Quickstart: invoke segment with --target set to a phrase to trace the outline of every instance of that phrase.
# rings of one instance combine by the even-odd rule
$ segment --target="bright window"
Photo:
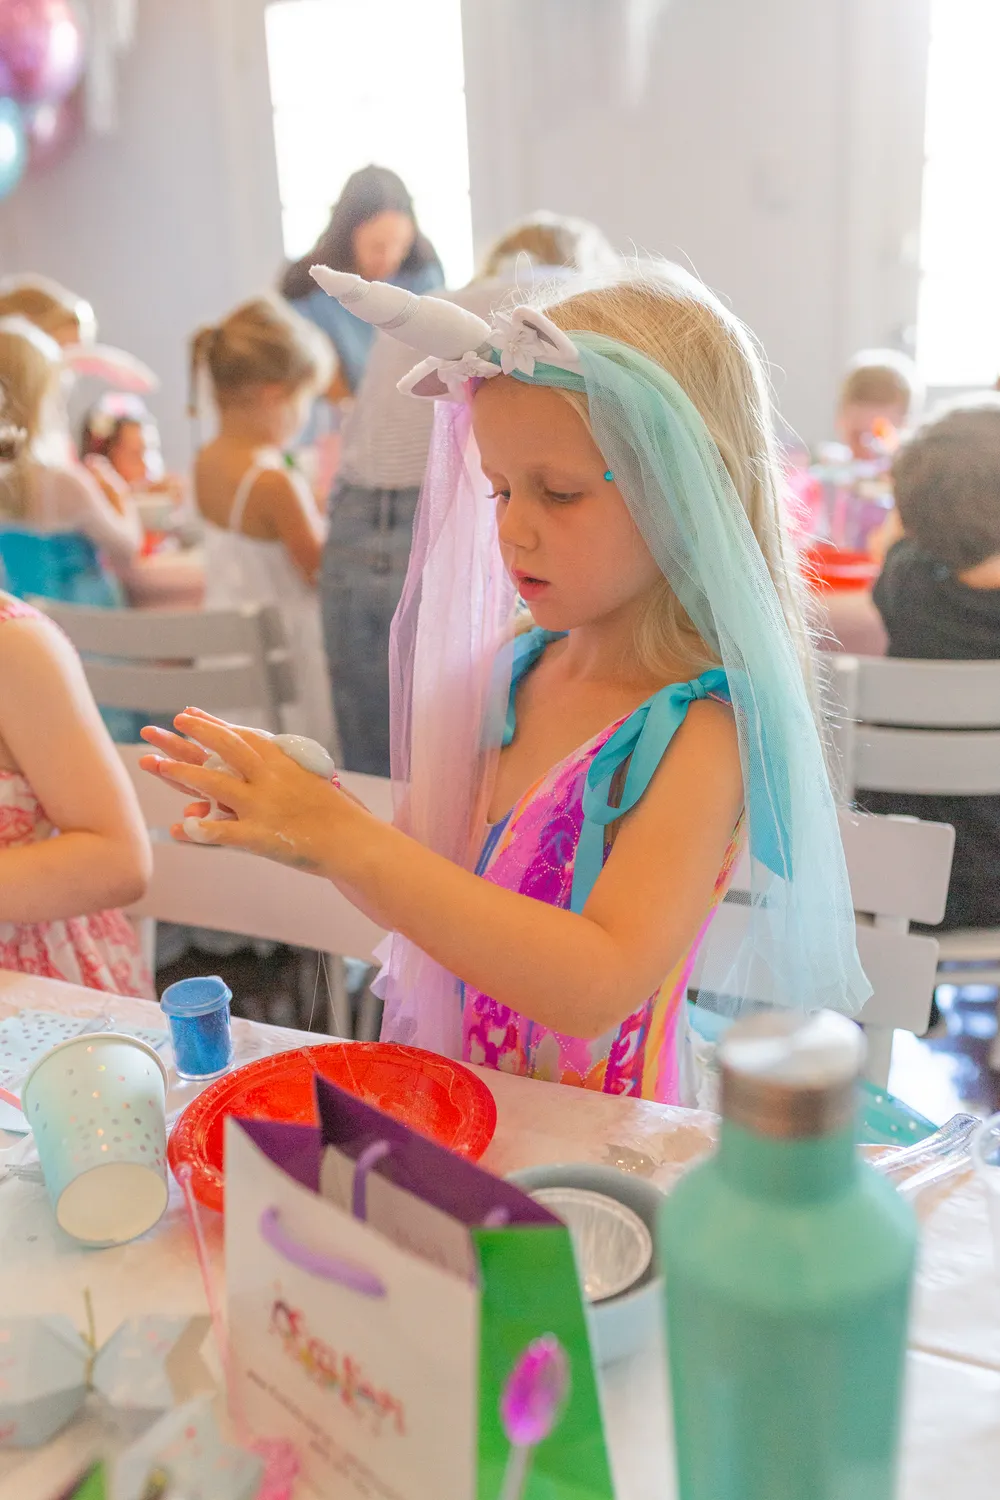
[[[928,383],[933,386],[991,385],[1000,373],[1000,87],[1000,0],[932,0],[921,240],[922,280],[918,311],[917,356]]]
[[[448,285],[462,286],[472,276],[472,242],[460,0],[273,0],[266,12],[268,56],[285,251],[291,259],[303,255],[316,240],[348,175],[372,162],[396,170],[412,193],[418,221],[441,256]]]

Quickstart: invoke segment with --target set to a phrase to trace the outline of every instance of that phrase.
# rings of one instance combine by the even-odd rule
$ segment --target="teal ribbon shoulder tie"
[[[583,793],[583,821],[575,858],[570,905],[572,911],[581,913],[604,865],[605,828],[632,810],[645,792],[673,736],[685,718],[690,703],[716,693],[729,697],[726,672],[716,667],[690,681],[668,685],[644,703],[609,737],[590,764]],[[629,764],[620,803],[613,807],[608,800],[615,776],[627,759]]]

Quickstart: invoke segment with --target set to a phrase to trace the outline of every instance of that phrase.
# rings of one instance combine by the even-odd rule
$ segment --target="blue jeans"
[[[343,482],[337,485],[330,501],[330,527],[323,558],[320,586],[324,635],[344,769],[384,776],[389,776],[389,688],[388,657],[390,624],[399,601],[409,559],[414,511],[419,492],[418,486],[399,490],[374,489]]]

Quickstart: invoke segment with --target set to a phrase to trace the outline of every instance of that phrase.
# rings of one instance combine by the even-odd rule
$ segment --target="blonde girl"
[[[11,589],[19,593],[18,559],[45,551],[45,566],[61,583],[51,589],[34,584],[30,591],[43,594],[54,592],[78,602],[115,603],[119,594],[111,570],[126,565],[138,552],[143,536],[137,512],[128,495],[105,491],[85,468],[66,455],[66,424],[61,383],[64,369],[62,351],[54,339],[21,316],[0,318],[0,391],[5,425],[18,435],[0,469],[0,543]],[[32,538],[48,538],[48,545],[39,548]],[[18,546],[13,533],[24,541]]]
[[[148,730],[145,736],[169,757],[148,767],[234,809],[237,819],[188,823],[199,840],[247,848],[326,877],[393,934],[384,980],[384,1036],[431,1046],[491,1067],[616,1093],[687,1103],[693,1095],[685,1044],[686,995],[730,1014],[748,1002],[857,1012],[866,997],[838,825],[810,697],[796,576],[782,529],[766,381],[747,330],[705,288],[672,266],[635,271],[614,285],[484,322],[446,304],[402,302],[395,288],[370,287],[317,267],[319,284],[429,356],[407,378],[406,389],[440,401],[407,584],[393,628],[393,771],[400,797],[396,827],[382,825],[336,787],[298,770],[270,742],[192,711],[176,721],[188,740]],[[716,914],[737,857],[749,860],[750,903]],[[510,639],[517,598],[531,610],[535,628]],[[206,749],[217,751],[242,780],[200,766]]]
[[[199,385],[208,385],[218,418],[217,436],[198,451],[194,473],[195,500],[205,525],[207,604],[218,607],[275,604],[281,609],[298,682],[297,702],[288,709],[286,728],[330,744],[333,728],[315,588],[326,524],[305,481],[286,460],[287,449],[306,420],[313,397],[328,384],[333,360],[322,334],[277,297],[262,296],[240,305],[217,325],[200,328],[191,341],[192,408],[196,411]]]

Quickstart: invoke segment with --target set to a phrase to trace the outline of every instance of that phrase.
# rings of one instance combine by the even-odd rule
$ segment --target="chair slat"
[[[385,933],[347,901],[330,882],[238,851],[165,841],[153,844],[153,874],[146,895],[129,909],[129,915],[237,933],[336,954],[368,959]]]
[[[50,600],[38,600],[39,607],[66,631],[80,652],[157,662],[163,659],[218,655],[256,656],[261,650],[263,611],[255,608],[188,610],[120,610],[70,605]],[[267,619],[268,646],[272,650],[284,645],[280,633],[275,637],[275,621]],[[278,614],[271,606],[267,608],[268,617]]]
[[[944,915],[954,843],[954,830],[950,825],[905,818],[883,817],[843,810],[838,814],[854,907],[858,911],[935,925]],[[735,868],[729,890],[733,893],[750,891],[749,858],[744,854]]]
[[[191,703],[220,716],[233,716],[241,709],[248,711],[268,703],[268,682],[258,662],[249,662],[239,665],[158,668],[152,665],[142,666],[84,660],[84,670],[95,699],[101,706],[152,712],[158,715],[179,713]],[[265,727],[276,731],[280,726],[272,719]]]
[[[859,957],[874,991],[859,1018],[862,1024],[903,1028],[921,1035],[926,1030],[936,978],[938,947],[936,939],[919,934],[897,933],[860,925],[857,931]],[[713,921],[713,931],[717,941],[720,937],[734,952],[745,936],[750,914],[746,907],[726,902],[720,907]],[[748,976],[746,996],[749,1001],[765,1004],[773,1003],[773,988],[764,966],[759,964]],[[697,990],[703,971],[703,961],[698,961],[691,986]]]
[[[941,661],[870,657],[858,657],[856,715],[862,722],[926,728],[1000,728],[1000,661]]]
[[[951,795],[1000,795],[1000,730],[929,730],[890,728],[865,723],[857,726],[854,742],[853,785],[857,788],[905,793]]]

